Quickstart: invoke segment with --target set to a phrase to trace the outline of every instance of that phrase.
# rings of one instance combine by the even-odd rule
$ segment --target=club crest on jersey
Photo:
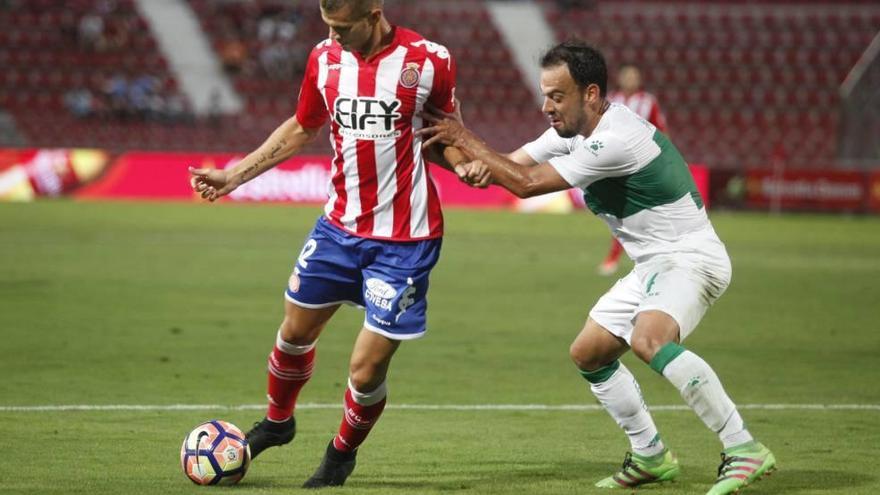
[[[414,62],[409,62],[400,74],[400,85],[408,89],[416,87],[420,81],[419,64]]]
[[[340,127],[339,134],[357,139],[374,140],[400,137],[401,132],[396,127],[396,122],[403,116],[399,111],[402,102],[397,99],[390,100],[368,97],[362,97],[352,98],[340,97],[335,100],[334,109],[334,120]]]

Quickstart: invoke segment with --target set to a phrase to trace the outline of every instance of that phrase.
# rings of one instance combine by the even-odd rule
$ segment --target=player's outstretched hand
[[[237,188],[238,184],[234,183],[226,170],[189,167],[188,171],[191,175],[190,183],[194,191],[200,194],[202,198],[206,199],[212,202],[230,193]]]
[[[460,108],[460,102],[456,99],[454,108],[452,112],[446,112],[428,103],[420,115],[430,126],[415,131],[415,136],[425,137],[429,137],[423,144],[423,149],[435,143],[441,143],[447,145],[454,145],[454,142],[468,132],[463,123]]]
[[[454,168],[461,181],[475,188],[487,188],[492,182],[491,172],[486,164],[480,160],[476,160],[464,164],[456,165]]]

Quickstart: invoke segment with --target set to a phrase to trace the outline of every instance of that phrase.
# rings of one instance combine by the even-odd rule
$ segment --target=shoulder
[[[601,120],[597,130],[601,131],[610,132],[617,135],[626,134],[627,130],[633,127],[637,128],[644,127],[645,119],[641,117],[634,111],[627,106],[619,103],[612,103]]]
[[[612,153],[618,153],[626,149],[625,140],[616,132],[610,129],[595,131],[588,137],[572,141],[571,146],[573,153],[584,152],[595,157],[598,157],[603,154]]]
[[[328,38],[317,43],[312,49],[309,56],[310,59],[316,59],[325,53],[328,53],[336,51],[341,51],[341,47],[335,42],[332,39]]]
[[[398,27],[400,43],[410,50],[414,50],[432,61],[433,65],[450,66],[452,62],[452,56],[448,49],[442,44],[429,40],[416,32],[402,27]]]

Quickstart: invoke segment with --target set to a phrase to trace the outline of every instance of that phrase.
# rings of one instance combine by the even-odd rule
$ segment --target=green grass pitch
[[[13,411],[9,406],[84,405],[263,404],[266,360],[282,313],[282,294],[291,266],[320,209],[267,206],[48,202],[0,206],[0,494],[137,494],[202,493],[216,489],[193,486],[182,474],[178,459],[180,442],[189,428],[217,416],[247,428],[264,413],[258,409],[102,411]],[[777,453],[780,471],[745,492],[757,494],[880,494],[880,365],[880,288],[880,219],[716,213],[712,218],[733,259],[733,284],[685,344],[713,365],[737,404],[875,405],[865,409],[743,409],[751,431]],[[432,277],[428,337],[402,345],[390,373],[390,404],[430,405],[533,404],[595,404],[594,399],[568,359],[568,347],[592,304],[613,283],[593,271],[609,243],[606,229],[591,215],[522,215],[504,212],[449,210],[443,256]],[[629,443],[605,412],[593,410],[434,410],[389,408],[360,453],[358,467],[346,487],[322,493],[409,494],[460,492],[478,494],[601,493],[591,485],[617,468]],[[321,338],[315,375],[301,396],[301,402],[333,406],[299,409],[299,432],[294,444],[262,454],[241,484],[222,493],[293,493],[315,468],[340,419],[348,356],[363,313],[343,308]],[[710,487],[719,459],[720,444],[690,411],[664,409],[654,414],[662,435],[683,462],[679,482],[647,489],[656,494],[702,494]],[[629,355],[624,360],[639,379],[649,405],[682,405],[674,388]]]

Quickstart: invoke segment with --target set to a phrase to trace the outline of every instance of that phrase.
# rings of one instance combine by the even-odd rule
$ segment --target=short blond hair
[[[320,0],[320,5],[323,10],[329,12],[334,12],[346,6],[352,6],[352,13],[357,16],[361,16],[365,15],[375,8],[383,8],[384,0]]]

